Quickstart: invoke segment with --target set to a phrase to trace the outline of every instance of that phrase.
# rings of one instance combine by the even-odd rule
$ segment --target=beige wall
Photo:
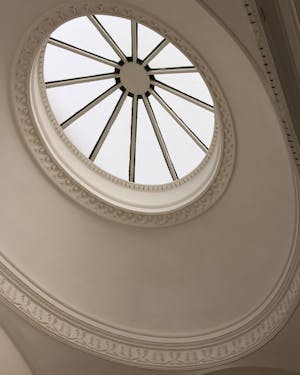
[[[18,350],[1,326],[0,327],[0,373],[4,375],[4,374],[11,375],[32,375],[31,371]]]
[[[266,368],[260,367],[236,367],[238,368],[234,368],[222,370],[211,373],[208,374],[211,375],[294,375],[298,374],[297,372],[293,372],[279,369]]]

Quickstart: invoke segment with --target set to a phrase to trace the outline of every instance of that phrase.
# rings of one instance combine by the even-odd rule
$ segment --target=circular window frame
[[[74,6],[72,16],[67,12],[58,18],[54,16],[45,24],[41,23],[29,33],[17,55],[14,73],[13,93],[18,121],[25,140],[30,150],[48,176],[66,193],[77,202],[100,216],[120,222],[140,226],[168,226],[189,220],[203,213],[216,202],[226,189],[234,166],[235,152],[234,125],[227,102],[216,80],[200,54],[172,29],[151,17],[131,8],[115,7],[102,3],[89,8]],[[215,126],[213,138],[208,152],[198,167],[184,177],[171,183],[160,185],[143,185],[129,182],[115,177],[99,168],[82,154],[67,138],[59,127],[48,102],[43,77],[43,55],[47,41],[51,33],[62,24],[74,18],[91,14],[101,14],[117,16],[136,21],[156,31],[176,46],[195,66],[208,87],[214,102],[215,112]],[[68,156],[63,161],[61,155]],[[101,191],[97,189],[101,185]]]
[[[207,152],[198,165],[185,175],[171,182],[159,184],[146,184],[134,182],[120,178],[103,169],[88,158],[75,146],[62,129],[61,124],[59,124],[49,102],[44,74],[45,57],[46,47],[51,43],[47,40],[44,47],[42,49],[39,58],[34,65],[33,79],[35,74],[38,74],[39,85],[39,89],[43,104],[44,105],[50,121],[58,133],[59,136],[71,151],[91,169],[101,176],[104,176],[115,183],[139,191],[163,191],[174,188],[188,182],[191,179],[200,174],[204,167],[208,164],[210,164],[210,159],[217,153],[217,160],[214,161],[215,166],[214,170],[216,171],[219,163],[219,157],[222,152],[223,140],[222,130],[220,128],[220,122],[217,118],[218,114],[217,109],[213,106],[214,119],[213,132]],[[194,69],[196,67],[196,73],[200,75],[201,79],[206,83],[202,76],[201,72],[197,68],[191,60],[190,61]],[[171,41],[163,35],[159,35],[165,39],[181,52],[179,48]],[[197,190],[201,192],[206,190],[206,188],[200,185]],[[108,14],[112,17],[125,18],[119,16]],[[35,98],[33,102],[39,102]],[[132,19],[126,18],[125,19],[132,21]],[[157,31],[152,29],[152,31],[157,33]],[[128,62],[131,61],[129,56]],[[208,86],[205,87],[210,91]],[[155,77],[153,81],[157,81]],[[213,97],[211,94],[211,98],[213,101]],[[155,210],[155,206],[151,208]],[[204,104],[210,105],[209,104],[204,102]],[[136,21],[137,25],[140,23]],[[145,95],[148,97],[147,92]],[[39,103],[35,106],[38,107]],[[98,16],[97,14],[92,16]],[[72,21],[72,19],[67,21]],[[120,79],[122,72],[119,78]]]

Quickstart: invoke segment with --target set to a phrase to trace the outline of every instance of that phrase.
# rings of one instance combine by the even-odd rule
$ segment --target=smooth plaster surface
[[[0,70],[3,84],[0,91],[2,126],[1,145],[2,149],[1,168],[6,177],[1,184],[1,194],[6,198],[1,211],[1,250],[31,278],[58,298],[96,317],[108,317],[115,323],[137,329],[165,332],[193,331],[201,325],[205,327],[219,324],[248,310],[271,288],[283,265],[291,242],[294,205],[293,190],[286,152],[276,119],[260,83],[241,52],[234,48],[234,59],[239,58],[248,68],[252,78],[235,62],[235,80],[228,74],[218,77],[234,110],[234,116],[237,124],[238,150],[237,168],[230,186],[223,199],[203,217],[178,227],[160,230],[144,230],[113,224],[87,213],[56,190],[40,172],[19,139],[9,107],[8,86],[12,58],[21,37],[33,21],[49,7],[60,1],[14,1],[5,4],[6,16],[2,17],[0,39],[6,53],[0,64]],[[17,325],[12,314],[8,313],[9,319],[1,315],[1,319],[16,331],[16,337],[38,369],[37,374],[56,373],[93,374],[101,368],[101,374],[114,374],[117,370],[125,374],[124,366],[117,366],[77,352],[34,330],[21,321]],[[298,350],[299,313],[293,319],[287,329],[260,351],[243,360],[242,365],[281,366],[295,370],[300,368]],[[230,60],[218,59],[221,50],[215,49],[211,58],[229,72],[232,67]],[[168,14],[178,26],[184,18],[181,12]],[[190,39],[196,36],[191,23],[184,29]],[[160,11],[162,7],[160,1],[152,1],[153,11]],[[224,51],[233,42],[219,30],[228,45],[223,44]],[[193,20],[197,18],[199,10],[192,1]],[[11,20],[8,14],[13,14],[17,21],[11,31]],[[127,368],[130,374],[141,374],[145,371]],[[246,101],[242,106],[238,96],[243,91]],[[139,1],[139,6],[146,6],[146,1]],[[163,316],[171,317],[166,325]],[[166,10],[169,2],[164,2]]]
[[[77,350],[56,340],[56,339],[35,328],[25,320],[5,306],[5,304],[0,304],[0,321],[7,329],[7,333],[14,342],[18,343],[18,347],[22,350],[22,355],[30,366],[34,375],[100,375],[152,375],[176,374],[185,375],[200,375],[204,374],[215,375],[294,375],[299,374],[300,364],[300,359],[298,350],[299,346],[299,338],[297,334],[300,321],[300,313],[296,314],[292,319],[288,327],[263,348],[247,357],[218,369],[187,371],[164,371],[141,369],[133,367],[121,365],[101,359]]]
[[[2,374],[17,375],[33,375],[27,364],[15,345],[5,331],[1,325],[0,328],[0,371]]]
[[[130,331],[168,337],[192,335],[229,324],[247,314],[264,299],[273,288],[287,261],[292,244],[295,218],[295,192],[286,147],[272,105],[254,68],[233,40],[197,3],[190,1],[188,7],[179,0],[176,4],[177,12],[169,12],[169,3],[139,1],[139,6],[149,10],[167,23],[173,25],[204,55],[224,91],[231,108],[236,127],[237,147],[236,167],[229,188],[220,201],[204,215],[188,223],[175,227],[159,229],[139,229],[111,223],[86,212],[55,189],[38,169],[20,140],[10,108],[8,90],[12,57],[25,30],[29,28],[33,18],[37,18],[47,9],[46,2],[37,2],[28,9],[13,15],[17,19],[1,69],[5,84],[1,87],[3,127],[1,141],[2,153],[1,168],[6,177],[1,185],[2,196],[11,197],[4,201],[1,213],[1,249],[6,257],[38,285],[62,302],[98,320]],[[3,22],[1,35],[6,35],[11,25]],[[14,11],[15,0],[7,6],[7,14]],[[210,39],[223,48],[215,48]],[[200,29],[195,34],[195,24]],[[205,35],[201,30],[210,30]]]

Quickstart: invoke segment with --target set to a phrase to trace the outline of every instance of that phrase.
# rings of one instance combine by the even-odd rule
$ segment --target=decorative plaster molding
[[[108,328],[104,329],[89,321],[78,312],[73,312],[44,293],[23,276],[2,257],[0,264],[0,296],[10,307],[21,313],[33,324],[64,343],[104,358],[130,365],[149,368],[181,370],[214,367],[235,360],[259,348],[273,337],[284,325],[294,310],[300,298],[300,268],[296,269],[298,262],[298,255],[295,249],[299,248],[298,227],[298,212],[297,214],[294,247],[288,264],[274,291],[260,308],[251,313],[243,323],[230,327],[226,333],[216,333],[212,336],[171,343],[152,340],[148,337],[133,338],[128,335],[114,332]],[[85,12],[94,13],[106,10],[134,18],[155,28],[159,27],[156,21],[135,12],[110,5],[84,3],[80,7],[66,6],[46,17],[26,39],[18,55],[17,70],[13,88],[17,107],[18,116],[23,134],[30,149],[46,173],[69,195],[94,211],[108,217],[133,224],[153,225],[153,219],[158,224],[166,225],[177,222],[183,217],[192,218],[191,210],[199,212],[199,207],[206,209],[222,194],[231,174],[234,155],[234,146],[230,115],[225,102],[219,104],[224,126],[224,157],[219,174],[201,202],[196,202],[185,210],[162,217],[131,214],[109,206],[104,202],[99,202],[82,188],[77,186],[52,159],[41,142],[31,118],[28,94],[29,73],[34,52],[38,50],[50,31],[56,27],[58,20],[62,22]],[[170,31],[162,27],[160,32],[165,35]],[[216,94],[224,98],[215,86]]]
[[[55,118],[48,100],[44,80],[44,58],[45,50],[43,49],[38,62],[38,66],[39,86],[43,103],[50,123],[56,130],[58,135],[67,146],[85,165],[96,173],[116,183],[132,190],[147,191],[159,191],[170,190],[187,182],[200,173],[207,165],[217,145],[217,141],[220,141],[222,133],[221,125],[216,119],[215,124],[214,132],[210,147],[206,155],[199,165],[187,175],[175,181],[161,185],[149,185],[130,182],[112,175],[102,169],[80,152],[78,148],[69,140]]]
[[[179,370],[192,369],[203,369],[218,366],[238,359],[254,351],[270,340],[285,324],[296,307],[300,297],[300,267],[295,271],[299,255],[294,251],[300,244],[297,230],[296,230],[294,247],[291,255],[291,259],[274,295],[269,297],[258,315],[256,310],[237,329],[235,325],[224,334],[215,333],[213,337],[203,338],[195,338],[193,342],[189,340],[173,343],[154,340],[148,337],[132,337],[126,332],[122,335],[108,328],[104,330],[78,312],[72,311],[40,290],[21,274],[3,256],[0,263],[0,298],[13,309],[22,314],[34,325],[68,345],[106,359],[138,367]]]
[[[288,0],[285,2],[278,2],[276,5],[276,9],[278,9],[280,20],[280,24],[284,31],[284,35],[288,46],[287,50],[289,58],[287,59],[291,62],[294,72],[295,76],[295,80],[300,80],[300,68],[299,64],[300,56],[300,8],[298,4],[295,0]]]
[[[138,10],[118,5],[106,0],[100,2],[91,0],[84,2],[77,2],[72,5],[65,5],[50,12],[32,29],[24,40],[17,56],[14,72],[12,89],[17,118],[23,136],[29,149],[44,171],[55,184],[75,201],[99,215],[122,223],[140,226],[170,226],[189,220],[203,213],[217,201],[224,192],[228,184],[233,169],[235,156],[235,148],[233,122],[226,100],[219,86],[204,61],[194,49],[175,32],[152,17]],[[196,66],[205,80],[214,98],[220,124],[216,124],[216,131],[213,142],[215,144],[218,131],[223,137],[223,149],[219,167],[209,186],[191,202],[177,209],[159,213],[145,213],[121,208],[109,203],[94,194],[69,175],[48,150],[42,138],[37,125],[32,114],[32,105],[29,90],[30,77],[33,61],[40,52],[51,32],[61,24],[72,18],[92,13],[116,15],[133,19],[154,29],[174,43]],[[176,187],[192,178],[201,171],[209,159],[210,155],[200,165],[184,179],[173,184],[156,186],[152,190],[163,191],[171,187]],[[89,168],[97,169],[86,160],[65,138],[64,141]],[[45,106],[52,124],[58,126],[48,106]],[[102,171],[102,175],[112,179],[110,175]],[[127,183],[126,188],[132,188],[133,184]],[[113,181],[120,183],[119,179],[114,178]],[[62,137],[62,131],[57,133]],[[96,173],[100,173],[98,167]]]
[[[288,108],[281,86],[280,82],[273,59],[263,28],[260,17],[258,8],[257,8],[255,0],[243,0],[247,13],[249,21],[256,39],[257,46],[260,52],[265,72],[264,71],[266,80],[269,84],[269,88],[275,104],[275,108],[281,123],[283,132],[290,150],[290,154],[299,170],[300,164],[300,148],[290,116]]]

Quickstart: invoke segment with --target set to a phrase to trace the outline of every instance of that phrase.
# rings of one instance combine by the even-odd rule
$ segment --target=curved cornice
[[[251,26],[256,40],[257,46],[261,56],[266,81],[268,84],[268,88],[274,103],[274,107],[280,120],[282,131],[285,137],[286,143],[290,151],[290,155],[299,171],[300,163],[300,150],[299,145],[292,121],[289,112],[288,108],[281,86],[280,82],[272,56],[261,22],[258,9],[254,0],[243,0],[244,5],[248,16],[249,22]]]
[[[252,315],[247,317],[247,322],[238,326],[234,325],[225,333],[220,334],[216,333],[213,337],[205,337],[173,343],[156,340],[152,340],[148,337],[130,337],[123,333],[118,333],[100,327],[74,311],[69,310],[57,301],[44,293],[21,274],[3,257],[0,263],[0,295],[2,300],[25,317],[33,324],[59,340],[80,349],[107,359],[135,366],[162,369],[190,369],[214,367],[237,359],[259,348],[272,338],[282,328],[293,312],[300,298],[300,270],[298,266],[298,255],[296,250],[299,246],[298,229],[298,212],[297,212],[295,236],[290,258],[285,270],[274,291],[259,309],[255,310]],[[55,28],[55,21],[50,17],[46,17],[44,27],[37,27],[34,32],[41,37],[25,39],[29,44],[20,51],[21,55],[19,75],[15,81],[14,92],[18,92],[17,103],[20,120],[24,127],[23,130],[30,148],[36,155],[47,172],[56,176],[58,182],[67,191],[71,189],[77,198],[85,201],[87,205],[93,205],[86,192],[77,189],[74,193],[71,180],[66,177],[52,161],[43,146],[39,141],[32,124],[26,98],[27,73],[30,68],[31,54],[40,44],[49,31],[49,27]],[[99,3],[92,5],[85,3],[81,8],[86,12],[99,11]],[[69,17],[78,15],[78,9],[71,6],[64,8],[66,13]],[[234,151],[231,147],[228,151],[231,159]],[[64,13],[58,12],[55,17],[61,18]],[[146,220],[139,216],[138,220]],[[116,7],[110,6],[115,11]]]
[[[78,312],[71,310],[40,290],[3,257],[0,264],[0,295],[2,300],[29,320],[33,324],[62,342],[98,356],[118,362],[140,367],[163,369],[191,369],[215,367],[240,358],[259,348],[271,339],[285,324],[297,305],[300,297],[300,269],[296,268],[298,261],[298,254],[292,250],[291,259],[279,283],[277,290],[260,307],[259,314],[256,309],[251,315],[247,317],[247,322],[240,322],[238,329],[235,325],[219,336],[216,331],[213,337],[201,338],[173,343],[156,340],[146,337],[134,337],[127,334],[105,329]],[[297,230],[295,236],[294,250],[300,246]]]

